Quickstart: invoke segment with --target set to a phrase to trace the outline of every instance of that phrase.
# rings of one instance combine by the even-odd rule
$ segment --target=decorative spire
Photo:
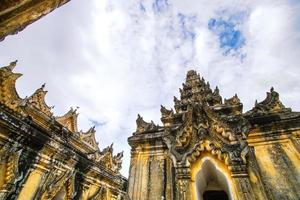
[[[217,95],[218,93],[219,95],[219,89],[217,85],[213,93]]]
[[[272,86],[269,93],[268,91],[266,97],[262,102],[258,103],[256,99],[254,108],[244,114],[247,115],[254,116],[259,115],[263,115],[272,113],[276,113],[291,112],[291,109],[284,106],[280,100],[279,95],[280,94],[276,92]]]
[[[61,124],[67,128],[72,132],[76,133],[78,132],[77,123],[77,119],[79,114],[77,113],[77,109],[80,107],[76,107],[74,110],[72,106],[69,111],[65,114],[62,116],[54,118]]]
[[[17,61],[13,61],[15,62],[11,62],[8,66],[1,67],[0,70],[0,102],[11,108],[11,109],[15,109],[18,105],[16,102],[20,101],[21,99],[18,94],[15,87],[16,80],[21,76],[23,75],[21,74],[12,72],[12,71],[16,65]]]
[[[84,132],[80,131],[80,136],[81,140],[87,143],[93,147],[93,148],[97,150],[98,148],[99,150],[98,143],[96,141],[95,137],[96,129],[95,131],[95,126],[91,127],[87,132]]]
[[[202,77],[201,79],[199,74],[197,74],[195,70],[189,70],[187,74],[185,83],[183,83],[183,89],[179,88],[181,98],[178,101],[174,99],[175,103],[175,109],[177,113],[184,112],[185,112],[188,106],[189,105],[195,103],[199,103],[203,104],[205,102],[212,106],[216,105],[220,105],[222,102],[222,98],[219,94],[218,88],[214,93],[213,93],[210,87],[210,83],[204,81],[206,80]]]
[[[146,132],[149,131],[153,131],[158,129],[158,126],[155,125],[153,121],[152,121],[149,123],[144,121],[142,117],[138,114],[138,117],[136,121],[137,126],[136,133]]]
[[[236,93],[234,96],[229,99],[224,99],[224,103],[225,105],[229,105],[234,106],[232,105],[237,105],[241,104],[240,100],[237,95]]]
[[[121,171],[122,165],[122,160],[124,151],[121,152],[117,154],[118,155],[113,156],[113,165],[112,170],[115,172],[119,173],[120,169]]]
[[[12,62],[7,66],[4,67],[6,68],[10,71],[14,71],[13,70],[17,64],[17,60],[16,60]]]
[[[47,93],[48,92],[44,90],[45,86],[45,82],[41,87],[34,92],[31,96],[27,98],[27,102],[34,107],[38,109],[45,114],[49,116],[52,116],[51,107],[48,106],[45,101],[45,96]]]
[[[172,109],[170,110],[166,109],[165,107],[161,105],[161,109],[160,110],[163,118],[164,117],[169,117],[173,115],[174,115],[174,113]]]

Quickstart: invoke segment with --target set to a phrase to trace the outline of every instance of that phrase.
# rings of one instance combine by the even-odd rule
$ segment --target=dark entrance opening
[[[203,195],[203,199],[206,200],[228,200],[228,196],[225,191],[213,190],[207,190],[209,191],[205,191]]]

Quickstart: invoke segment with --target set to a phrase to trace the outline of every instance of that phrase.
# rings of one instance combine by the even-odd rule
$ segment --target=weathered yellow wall
[[[34,199],[34,196],[40,184],[41,179],[43,174],[42,172],[38,170],[33,170],[29,175],[24,185],[23,186],[17,199],[20,200],[29,200]]]
[[[261,172],[261,178],[265,186],[266,191],[267,195],[279,200],[284,199],[298,199],[300,196],[300,161],[297,155],[298,154],[289,140],[282,141],[271,142],[256,144],[254,148],[257,161],[259,167]],[[251,180],[254,180],[253,176]]]
[[[141,148],[139,148],[131,159],[131,164],[129,174],[129,178],[128,193],[130,198],[134,200],[158,200],[162,199],[164,195],[170,198],[171,196],[171,186],[172,182],[170,178],[170,162],[167,157],[163,150],[152,151],[144,150]]]

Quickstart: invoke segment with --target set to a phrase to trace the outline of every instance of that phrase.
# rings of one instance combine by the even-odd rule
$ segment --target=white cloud
[[[16,69],[25,75],[16,84],[22,96],[29,95],[43,83],[47,82],[47,101],[51,105],[55,105],[55,112],[62,115],[71,106],[80,106],[79,127],[85,130],[92,126],[92,120],[101,124],[97,128],[97,136],[101,148],[115,142],[115,152],[125,150],[123,175],[127,176],[130,154],[127,139],[135,129],[135,120],[138,112],[148,121],[153,120],[159,124],[160,112],[160,103],[170,108],[173,104],[173,95],[178,96],[178,88],[184,80],[187,69],[194,68],[210,82],[212,87],[219,85],[221,94],[227,99],[237,93],[247,109],[251,108],[256,99],[263,100],[265,93],[272,86],[279,91],[284,103],[296,110],[300,109],[298,101],[300,86],[298,79],[300,55],[300,15],[299,2],[295,1],[224,1],[212,1],[208,0],[196,1],[168,1],[158,0],[160,5],[164,5],[163,9],[153,8],[154,1],[72,1],[28,27],[16,36],[10,36],[0,44],[0,57],[2,66],[17,58],[19,63]],[[241,12],[245,13],[245,17],[235,26],[247,40],[240,50],[247,55],[241,63],[240,57],[224,54],[224,49],[220,49],[219,36],[208,29],[208,21],[212,18],[228,20],[231,16]]]

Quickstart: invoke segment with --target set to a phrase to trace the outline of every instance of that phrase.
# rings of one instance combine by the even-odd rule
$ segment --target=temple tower
[[[279,99],[279,95],[272,87],[264,101],[255,104],[254,108],[246,113],[242,111],[243,106],[237,95],[223,100],[219,93],[218,87],[211,91],[210,84],[194,71],[190,70],[187,74],[185,82],[180,90],[180,99],[174,97],[175,111],[161,106],[161,116],[162,126],[156,125],[152,122],[147,124],[139,114],[137,121],[137,129],[128,140],[131,147],[131,163],[129,173],[128,195],[133,200],[155,200],[168,199],[185,200],[236,199],[241,200],[264,199],[300,199],[300,192],[296,189],[300,187],[300,158],[299,154],[300,126],[300,113],[294,112],[284,106]]]

